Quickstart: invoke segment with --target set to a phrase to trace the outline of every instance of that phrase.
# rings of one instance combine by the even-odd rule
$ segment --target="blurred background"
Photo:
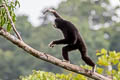
[[[48,46],[49,42],[53,40],[62,38],[62,34],[57,30],[53,29],[52,25],[53,23],[54,17],[50,14],[43,15],[42,12],[45,8],[55,8],[58,12],[63,18],[72,22],[78,29],[86,42],[88,49],[88,54],[95,62],[97,59],[96,55],[96,50],[99,50],[103,48],[107,49],[108,51],[110,50],[119,52],[120,50],[120,1],[118,0],[20,0],[21,7],[16,10],[17,18],[16,24],[17,28],[21,35],[24,41],[32,47],[40,51],[48,53],[62,60],[61,51],[62,46],[55,46],[55,48],[49,48]],[[33,72],[31,71],[34,70],[41,70],[49,72],[62,73],[66,73],[66,71],[56,66],[41,60],[37,59],[34,57],[28,54],[22,50],[6,40],[0,36],[0,80],[15,80],[21,75],[27,75]],[[81,60],[81,56],[79,52],[80,51],[71,51],[69,56],[72,63],[78,65],[82,64],[86,64]]]

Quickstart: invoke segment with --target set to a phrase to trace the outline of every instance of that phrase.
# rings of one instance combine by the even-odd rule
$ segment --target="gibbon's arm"
[[[48,9],[44,11],[43,14],[44,14],[48,12],[53,13],[53,15],[57,18],[63,19],[62,18],[55,10],[51,9]]]

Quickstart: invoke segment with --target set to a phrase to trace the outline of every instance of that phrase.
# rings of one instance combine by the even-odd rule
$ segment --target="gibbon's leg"
[[[69,59],[68,52],[73,50],[78,49],[76,45],[66,45],[68,46],[64,46],[62,49],[62,55],[64,60],[68,62],[69,62]]]
[[[95,64],[90,58],[87,54],[87,50],[80,48],[79,50],[81,53],[82,58],[85,62],[87,64],[92,67],[92,72],[95,72],[96,65]]]

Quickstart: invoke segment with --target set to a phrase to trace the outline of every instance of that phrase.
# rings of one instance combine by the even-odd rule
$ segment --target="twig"
[[[70,71],[74,71],[72,72],[78,73],[91,78],[97,80],[113,80],[102,75],[95,72],[96,73],[91,73],[90,70],[87,70],[80,67],[76,65],[71,64],[64,62],[63,62],[60,60],[46,53],[40,52],[34,49],[22,41],[18,39],[12,35],[1,28],[0,31],[0,35],[2,36],[13,43],[14,44],[16,45],[28,53],[39,59],[41,59],[48,62],[63,68],[69,70]]]
[[[18,38],[18,39],[22,40],[22,39],[16,28],[14,23],[11,17],[8,9],[4,1],[3,4],[2,4],[6,11],[6,13],[11,23],[13,30],[16,34]]]

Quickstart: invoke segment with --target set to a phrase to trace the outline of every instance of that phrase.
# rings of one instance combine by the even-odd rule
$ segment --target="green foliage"
[[[98,70],[98,72],[103,73],[112,77],[113,77],[113,80],[120,80],[120,52],[110,51],[108,51],[104,49],[102,49],[102,50],[97,52],[96,54],[98,57],[98,59],[97,64],[103,68],[106,68],[104,70],[104,72],[102,68],[102,72],[101,70]]]
[[[40,71],[36,71],[34,70],[32,74],[28,76],[24,76],[26,77],[22,76],[21,75],[20,80],[86,80],[88,79],[83,76],[78,74],[71,73],[66,75],[64,74],[56,74],[49,72]]]
[[[13,21],[14,23],[16,20],[16,16],[14,11],[17,6],[21,6],[20,5],[18,0],[13,0],[11,1],[7,0],[3,0],[1,5],[4,4],[7,6],[8,10]],[[3,8],[0,8],[0,27],[6,26],[7,28],[8,33],[10,31],[12,26],[7,14],[5,8],[1,7]],[[4,1],[4,2],[3,3],[3,1]]]
[[[102,66],[108,66],[112,64],[113,65],[115,65],[119,63],[120,57],[120,53],[118,51],[118,53],[114,51],[110,51],[108,52],[104,49],[102,49],[101,52],[96,54],[96,55],[100,57],[98,57],[98,62],[97,63]]]

